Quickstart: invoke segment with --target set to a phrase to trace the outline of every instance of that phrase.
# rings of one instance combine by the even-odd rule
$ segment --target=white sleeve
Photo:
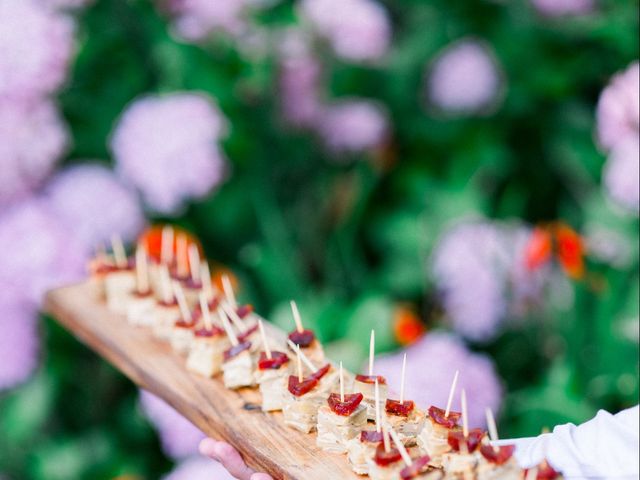
[[[538,437],[518,439],[511,442],[516,444],[516,457],[521,466],[528,467],[535,465],[545,458],[549,461],[550,465],[563,474],[565,478],[576,478],[637,479],[640,473],[639,436],[639,407],[636,406],[614,415],[602,410],[591,420],[578,426],[568,424],[555,427],[552,433],[544,434]]]

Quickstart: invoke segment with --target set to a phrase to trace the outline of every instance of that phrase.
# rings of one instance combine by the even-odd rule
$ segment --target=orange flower
[[[548,228],[544,227],[536,227],[533,231],[530,239],[525,249],[525,259],[526,265],[529,270],[535,270],[549,261],[552,254],[552,235]]]
[[[166,225],[160,224],[156,224],[146,229],[139,237],[138,242],[144,244],[148,253],[151,258],[159,262],[161,257],[162,231]],[[176,240],[178,235],[182,234],[186,235],[188,245],[196,244],[202,254],[202,248],[200,243],[196,237],[185,229],[176,226],[172,226],[174,231],[173,242],[173,252],[176,253],[177,242]]]
[[[399,344],[406,346],[411,344],[418,340],[424,333],[426,329],[425,326],[420,319],[411,306],[400,304],[395,309],[393,320],[393,329],[395,337]]]
[[[581,236],[574,230],[564,223],[557,223],[555,232],[557,253],[558,261],[565,272],[570,278],[577,279],[582,278],[584,274],[584,245]]]

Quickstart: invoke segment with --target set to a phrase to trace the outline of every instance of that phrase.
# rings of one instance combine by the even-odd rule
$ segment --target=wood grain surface
[[[174,353],[168,344],[156,339],[149,329],[131,326],[123,316],[111,313],[99,299],[97,289],[89,282],[50,291],[46,296],[45,309],[76,337],[111,363],[139,386],[161,397],[206,434],[227,441],[242,453],[249,466],[259,471],[270,473],[276,480],[351,480],[360,478],[351,471],[345,456],[323,452],[315,444],[315,434],[303,434],[284,426],[281,413],[263,413],[260,409],[260,395],[257,390],[245,389],[238,391],[226,390],[220,378],[210,379],[201,377],[186,370],[185,359]]]

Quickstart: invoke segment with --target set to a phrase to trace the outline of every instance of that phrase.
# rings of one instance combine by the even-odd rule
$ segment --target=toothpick
[[[391,448],[390,444],[389,433],[386,425],[382,425],[383,438],[384,448],[386,453],[389,453]]]
[[[369,377],[373,376],[374,359],[375,351],[375,330],[371,330],[370,342],[369,363]]]
[[[293,299],[290,302],[292,313],[296,327],[296,330],[301,334],[304,330],[299,311],[296,303]]]
[[[404,445],[397,434],[393,429],[394,428],[389,428],[389,433],[396,447],[404,461],[407,466],[411,466],[412,462],[411,458]]]
[[[234,309],[237,308],[237,303],[235,295],[232,286],[231,282],[227,274],[222,275],[222,281],[224,293],[228,301]]]
[[[192,243],[188,248],[188,252],[189,266],[193,283],[197,285],[200,283],[200,254],[198,248],[196,244]]]
[[[270,349],[268,343],[264,328],[263,323],[261,319],[258,320],[259,329],[261,337],[263,343],[266,356],[268,359],[272,359],[272,354]]]
[[[163,303],[170,304],[172,300],[172,296],[169,271],[168,270],[168,265],[164,264],[160,266],[160,284],[162,295]]]
[[[290,339],[287,339],[287,343],[295,352],[299,354],[302,360],[309,369],[314,373],[315,373],[319,370],[318,369],[301,350],[298,345],[294,344]]]
[[[172,283],[174,291],[174,294],[178,303],[182,318],[187,323],[192,323],[192,317],[183,291],[181,285],[177,281],[173,281]]]
[[[126,268],[128,264],[125,249],[121,238],[118,234],[113,234],[111,238],[112,249],[114,257],[116,264],[119,268]]]
[[[529,469],[525,478],[525,480],[536,480],[538,475],[538,467],[534,467],[534,468]]]
[[[406,367],[407,355],[408,354],[404,353],[402,366],[401,377],[400,399],[400,404],[403,404],[404,402],[405,385]]]
[[[221,307],[218,307],[217,311],[222,323],[224,330],[225,330],[230,341],[235,348],[239,343],[237,336],[235,335],[227,317]]]
[[[486,420],[490,438],[494,442],[498,441],[498,435],[496,423],[491,409],[487,407],[485,410]],[[492,445],[495,452],[499,452],[499,447],[496,445]]]
[[[341,402],[345,402],[344,385],[343,368],[343,364],[341,360],[339,367],[339,371],[340,391],[340,396]]]
[[[210,312],[207,300],[205,295],[202,291],[199,296],[200,304],[202,315],[206,330],[212,330],[212,321]]]
[[[450,390],[446,408],[445,413],[445,418],[448,418],[449,414],[450,414],[452,402],[456,387],[459,375],[459,371],[457,370],[456,370]]]
[[[304,381],[303,380],[302,363],[301,362],[300,350],[298,347],[297,352],[297,371],[299,383],[300,382]]]
[[[200,267],[200,275],[202,282],[203,287],[202,288],[205,294],[208,301],[213,300],[214,296],[214,289],[212,284],[210,271],[207,261],[202,261]]]
[[[244,324],[242,320],[237,314],[234,308],[233,308],[226,302],[222,300],[221,306],[226,314],[233,324],[240,332],[244,333],[248,328]]]
[[[143,294],[149,292],[149,287],[148,268],[146,252],[143,246],[140,244],[136,250],[136,269],[137,289],[138,293]]]
[[[161,263],[165,265],[170,265],[173,263],[174,255],[174,229],[169,225],[165,225],[162,230],[161,243]]]
[[[375,410],[376,430],[379,434],[381,430],[381,423],[380,404],[380,400],[379,383],[377,377],[375,380],[375,385],[374,389],[375,393]]]
[[[462,411],[463,429],[463,435],[466,440],[469,434],[468,423],[467,402],[466,395],[466,391],[462,388],[461,395],[461,407]]]
[[[187,277],[189,268],[188,263],[188,241],[186,235],[182,233],[177,235],[176,244],[177,266],[177,274],[181,279]]]

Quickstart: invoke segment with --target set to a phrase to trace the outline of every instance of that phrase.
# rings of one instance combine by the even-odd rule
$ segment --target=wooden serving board
[[[245,389],[238,391],[226,390],[220,378],[210,379],[199,376],[186,370],[185,359],[173,352],[169,344],[155,338],[150,329],[131,326],[124,317],[110,312],[99,298],[97,289],[89,282],[49,291],[45,300],[45,310],[76,337],[111,363],[140,387],[161,397],[206,434],[227,441],[241,452],[248,465],[257,470],[269,473],[277,480],[350,480],[361,478],[352,472],[345,456],[330,454],[319,449],[315,443],[316,434],[303,434],[285,426],[281,413],[263,413],[260,409],[260,395],[257,390]]]

